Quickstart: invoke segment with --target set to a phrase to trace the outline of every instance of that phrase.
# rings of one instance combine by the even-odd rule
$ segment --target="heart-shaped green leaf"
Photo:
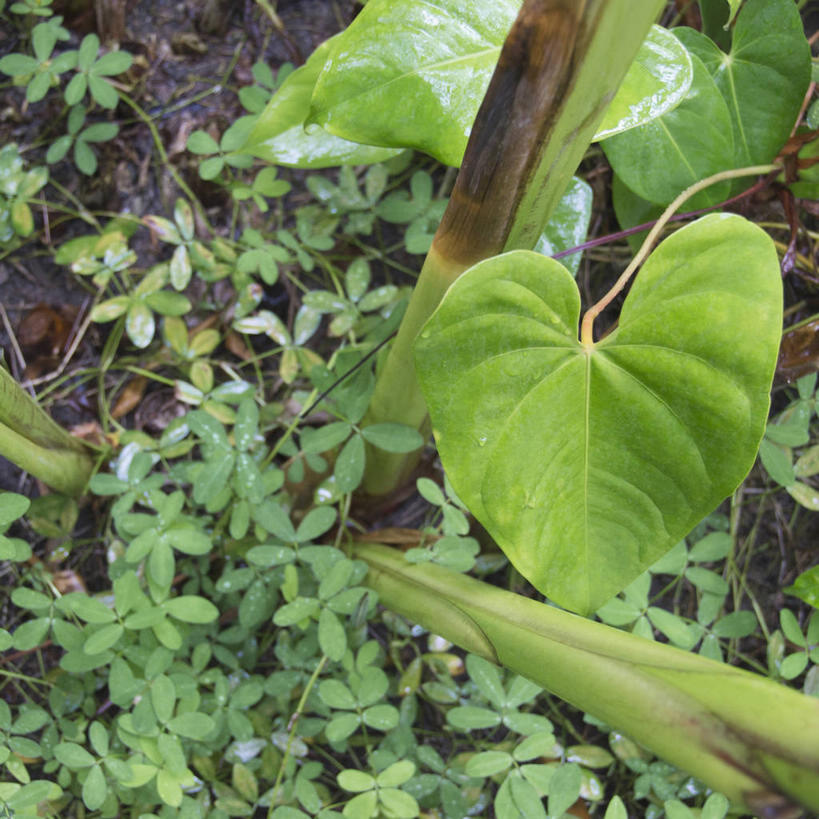
[[[724,53],[706,36],[690,28],[675,29],[675,33],[690,51],[702,60],[727,102],[733,125],[735,150],[735,167],[765,163],[773,159],[789,135],[797,116],[810,80],[811,65],[810,52],[798,9],[791,0],[747,0],[735,22],[730,53]]]
[[[672,110],[684,99],[692,81],[692,67],[688,52],[668,30],[655,25],[650,30],[610,104],[597,131],[595,140],[604,140],[611,136],[644,124]]]
[[[580,297],[571,275],[558,263],[524,250],[508,253],[474,266],[454,283],[416,342],[416,362],[441,457],[456,492],[501,546],[518,570],[543,592],[566,608],[585,613],[595,610],[657,560],[737,486],[752,465],[765,425],[780,332],[782,296],[778,263],[773,244],[763,231],[735,215],[710,215],[682,229],[661,244],[644,265],[623,305],[618,328],[590,348],[577,341]]]
[[[731,118],[724,98],[704,64],[698,57],[691,55],[694,72],[692,84],[686,97],[678,107],[646,124],[614,136],[603,143],[603,148],[615,172],[630,189],[644,200],[663,205],[668,204],[683,190],[701,179],[733,166],[734,150]],[[701,192],[687,203],[686,207],[692,209],[709,206],[728,198],[732,182],[726,180]]]
[[[460,165],[474,119],[487,88],[505,38],[521,6],[521,0],[370,0],[348,29],[333,39],[313,92],[311,119],[333,133],[348,140],[376,145],[417,148],[452,166]],[[647,121],[678,105],[691,83],[691,68],[687,52],[668,31],[654,26],[628,72],[601,125],[600,138]],[[401,116],[396,116],[396,103],[400,102]]]

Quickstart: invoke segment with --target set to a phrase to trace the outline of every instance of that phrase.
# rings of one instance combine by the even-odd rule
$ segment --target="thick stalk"
[[[420,276],[399,334],[377,377],[375,392],[365,423],[395,421],[424,429],[426,410],[414,370],[412,343],[455,277],[478,261],[511,249],[532,249],[595,133],[602,116],[664,2],[649,0],[636,4],[625,0],[526,0],[501,50],[500,58],[474,124],[454,190]],[[370,494],[384,494],[396,488],[418,455],[396,456],[369,450],[363,488]]]
[[[72,436],[50,418],[42,408],[20,387],[9,373],[0,366],[0,455],[6,458],[60,492],[71,495],[78,495],[83,491],[90,477],[94,464],[90,448],[80,440]]]
[[[413,355],[413,346],[418,333],[437,306],[451,283],[465,270],[467,266],[441,256],[434,243],[426,258],[413,294],[397,334],[391,346],[383,368],[378,375],[376,386],[364,424],[392,421],[404,423],[422,431],[427,438],[430,430],[425,427],[427,408],[416,377]],[[368,446],[363,488],[369,495],[384,495],[405,481],[417,462],[418,454],[396,455]]]
[[[819,812],[819,702],[760,676],[600,624],[433,565],[409,565],[398,551],[379,545],[357,543],[353,554],[370,565],[366,583],[378,593],[381,604],[471,651],[535,681],[550,692],[612,726],[764,819],[789,819],[801,815],[800,807]]]

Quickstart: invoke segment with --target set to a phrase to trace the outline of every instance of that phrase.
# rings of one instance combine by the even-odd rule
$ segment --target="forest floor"
[[[36,232],[11,250],[0,252],[0,346],[9,369],[64,427],[99,443],[117,444],[135,430],[157,438],[194,403],[179,394],[184,364],[159,342],[138,350],[114,334],[114,324],[90,322],[90,310],[101,298],[98,286],[54,260],[54,250],[89,232],[89,224],[120,218],[135,227],[128,246],[136,253],[135,270],[143,271],[170,258],[171,250],[144,221],[146,216],[172,218],[180,194],[192,195],[195,235],[236,243],[254,229],[296,230],[296,212],[321,202],[304,171],[280,169],[279,176],[293,186],[266,209],[239,208],[229,185],[201,177],[202,157],[187,149],[190,134],[203,130],[217,141],[245,111],[238,93],[258,80],[253,67],[262,62],[277,73],[285,64],[300,65],[321,42],[347,26],[361,8],[352,0],[280,0],[272,6],[259,0],[100,0],[96,3],[53,0],[75,48],[86,34],[97,31],[103,44],[132,53],[133,65],[114,81],[122,96],[114,110],[95,113],[118,128],[115,138],[92,145],[99,168],[86,175],[72,161],[54,162],[49,172],[61,206],[35,209]],[[816,562],[819,515],[799,504],[758,464],[739,491],[694,532],[691,543],[711,532],[728,532],[742,547],[733,591],[738,610],[754,608],[763,629],[732,642],[733,659],[762,672],[773,663],[769,638],[782,608],[795,608],[803,625],[812,611],[782,590]],[[795,218],[789,201],[771,188],[733,208],[756,223],[773,224],[785,276],[787,327],[810,320],[785,337],[773,389],[772,418],[795,406],[797,377],[819,371],[819,306],[819,241],[819,206],[807,202]],[[316,243],[307,249],[319,266],[297,282],[296,264],[285,263],[275,284],[254,284],[255,307],[276,314],[291,333],[305,293],[331,281],[340,290],[338,271],[320,257],[345,264],[362,254],[373,260],[373,285],[410,286],[424,256],[404,247],[406,226],[380,220],[373,234],[332,232],[349,216],[314,211]],[[218,374],[261,381],[272,401],[263,422],[280,431],[296,416],[308,393],[303,371],[295,380],[281,370],[279,346],[264,335],[240,336],[231,327],[244,293],[231,277],[207,285],[194,278],[184,292],[197,308],[185,317],[191,336],[217,329],[221,341],[208,360]],[[109,523],[108,508],[98,498],[84,501],[64,519],[44,517],[25,533],[64,591],[107,589],[110,558],[98,535]],[[49,146],[62,134],[66,103],[56,91],[40,102],[23,103],[20,90],[5,77],[0,85],[0,146],[16,142],[30,165],[43,165]],[[429,506],[412,486],[383,505],[351,510],[361,529],[377,529],[380,541],[406,546],[431,518]],[[588,238],[616,234],[619,228],[610,199],[611,170],[601,150],[592,147],[579,171],[595,192]],[[622,241],[586,251],[576,279],[585,303],[590,303],[626,264],[632,250]],[[689,623],[698,618],[698,590],[677,577],[668,583],[654,576],[650,603],[666,606]],[[419,169],[434,182],[436,202],[450,192],[454,171],[418,155],[389,182],[397,189]],[[47,488],[0,457],[0,489],[36,498]],[[299,367],[312,355],[329,360],[341,341],[327,330],[327,319],[298,353]],[[299,514],[312,503],[317,485],[329,473],[311,474],[286,484]],[[573,711],[566,719],[567,730],[582,738],[579,747],[604,740]],[[0,57],[22,49],[19,30],[0,28]],[[42,673],[26,651],[5,656],[16,672]],[[21,614],[4,598],[0,607],[0,626],[13,632]],[[427,453],[418,474],[442,482],[442,472],[434,454]],[[518,574],[506,569],[496,575],[517,591],[533,592]],[[803,13],[809,38],[819,26],[819,12],[809,8]],[[814,666],[803,690],[819,696],[819,673]],[[496,557],[481,527],[473,521],[470,533]],[[340,183],[337,168],[320,172],[330,186]],[[322,410],[308,419],[317,426],[335,419]],[[61,658],[54,649],[42,655],[56,667]],[[60,551],[68,541],[91,548]],[[378,623],[373,632],[382,637],[389,627]],[[498,566],[489,559],[486,577]]]

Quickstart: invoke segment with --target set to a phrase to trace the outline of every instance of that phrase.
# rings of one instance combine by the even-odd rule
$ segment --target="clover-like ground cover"
[[[266,168],[235,152],[275,88],[319,43],[351,20],[360,7],[346,0],[238,3],[146,2],[78,4],[2,2],[4,82],[0,87],[0,331],[7,366],[66,427],[111,450],[83,498],[64,498],[2,461],[0,523],[0,815],[223,817],[544,815],[722,817],[726,801],[600,722],[377,606],[363,582],[366,567],[344,551],[352,534],[401,547],[414,563],[434,562],[530,596],[534,594],[465,509],[492,505],[492,488],[514,478],[514,465],[487,440],[486,498],[473,505],[472,487],[450,486],[430,449],[410,487],[383,504],[353,500],[372,446],[397,454],[417,447],[418,434],[403,426],[360,427],[373,383],[372,359],[336,383],[391,333],[442,211],[454,174],[426,157],[386,151],[379,165],[305,172]],[[612,626],[754,670],[815,696],[819,693],[819,582],[815,577],[819,459],[815,429],[817,192],[808,170],[783,207],[773,180],[741,208],[774,239],[784,275],[786,327],[760,461],[735,493],[617,596],[596,607],[598,619]],[[574,199],[550,235],[552,253],[594,239],[620,230],[607,193],[608,160],[594,147],[579,170]],[[601,295],[632,254],[619,237],[573,258],[581,297],[587,305]],[[740,360],[731,344],[753,345],[757,319],[725,342],[725,362]],[[682,442],[669,435],[669,472],[690,460]],[[627,145],[608,157],[637,179]],[[698,25],[690,8],[682,21],[670,3],[662,22]],[[647,205],[614,193],[619,216]],[[521,457],[523,473],[534,469],[533,443],[523,439]],[[689,33],[702,70],[714,55]],[[481,450],[480,431],[465,425],[443,434],[471,436]],[[730,419],[732,379],[726,372],[724,412]],[[712,95],[719,82],[701,74],[697,85]],[[724,129],[714,154],[729,153]],[[709,442],[710,458],[720,460],[719,440]],[[649,200],[662,187],[642,181]],[[723,458],[733,458],[726,431]],[[565,430],[578,421],[570,407]]]

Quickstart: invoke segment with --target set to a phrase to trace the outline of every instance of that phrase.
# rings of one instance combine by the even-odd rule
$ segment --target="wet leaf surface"
[[[780,272],[770,239],[759,229],[737,217],[710,216],[688,226],[661,244],[638,275],[622,309],[618,328],[590,349],[578,343],[579,293],[569,273],[557,263],[524,251],[507,254],[477,265],[457,281],[423,331],[416,347],[419,376],[429,407],[439,452],[454,488],[524,576],[557,603],[578,612],[593,611],[653,563],[735,488],[753,463],[767,417],[769,388],[779,339]]]

